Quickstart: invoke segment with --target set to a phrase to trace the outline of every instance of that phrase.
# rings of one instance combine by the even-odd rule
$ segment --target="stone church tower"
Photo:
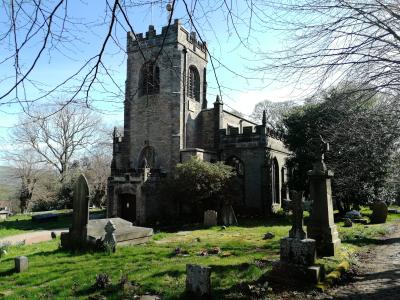
[[[108,194],[107,213],[108,217],[118,217],[141,224],[157,221],[168,215],[174,215],[175,207],[156,193],[156,188],[160,181],[171,172],[177,163],[187,161],[192,155],[209,162],[222,161],[234,167],[240,180],[240,202],[238,208],[258,214],[268,212],[281,206],[282,200],[287,198],[286,186],[288,170],[285,169],[285,161],[290,152],[285,147],[279,134],[267,127],[265,120],[261,124],[257,124],[235,113],[224,110],[222,100],[218,97],[211,108],[207,108],[206,89],[207,45],[197,40],[195,33],[189,33],[180,23],[178,19],[170,26],[163,27],[159,35],[152,25],[145,34],[127,33],[127,75],[124,108],[124,128],[122,133],[114,131],[113,152],[111,175],[108,180]]]
[[[207,107],[206,96],[206,70],[207,58],[206,45],[197,41],[195,33],[189,34],[176,19],[174,23],[169,28],[164,27],[158,36],[153,26],[149,26],[149,30],[145,35],[137,34],[136,39],[132,33],[128,33],[128,54],[125,105],[124,142],[124,165],[129,165],[131,169],[138,169],[146,167],[157,169],[168,173],[180,160],[180,150],[189,146],[195,146],[194,135],[190,133],[194,129],[193,121],[203,108]]]

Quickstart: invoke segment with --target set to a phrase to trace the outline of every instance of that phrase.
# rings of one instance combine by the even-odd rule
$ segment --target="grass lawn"
[[[43,230],[48,230],[62,228],[66,228],[70,226],[71,222],[71,210],[59,210],[57,211],[48,211],[51,213],[57,214],[58,218],[55,220],[43,222],[33,222],[29,214],[24,215],[20,214],[15,215],[8,218],[4,221],[0,221],[0,239],[8,236],[20,234],[25,233],[32,231]],[[97,213],[102,212],[98,210],[95,210],[92,212]]]
[[[212,266],[212,282],[216,298],[221,299],[223,295],[240,296],[237,290],[238,283],[256,281],[271,268],[270,262],[279,256],[279,239],[287,235],[290,228],[288,217],[280,216],[268,221],[252,220],[243,221],[239,227],[228,227],[225,231],[218,227],[207,229],[192,229],[173,233],[161,232],[156,234],[151,242],[146,245],[119,247],[115,254],[100,253],[71,253],[59,250],[59,239],[34,245],[10,247],[7,254],[0,261],[0,291],[6,299],[73,299],[77,298],[86,299],[90,296],[103,295],[110,299],[120,299],[132,297],[133,294],[148,292],[162,295],[166,299],[176,299],[183,295],[185,283],[185,265],[189,263]],[[364,245],[371,243],[380,235],[386,233],[390,224],[365,226],[356,224],[351,228],[344,228],[338,223],[339,232],[343,241],[343,248],[348,252],[357,251]],[[108,273],[113,283],[108,289],[100,291],[91,289],[98,273]],[[20,255],[29,256],[29,272],[18,274],[13,272],[14,263],[13,258]],[[129,280],[139,284],[124,290],[117,284],[122,275],[127,275]],[[201,250],[219,246],[223,252],[219,255],[199,256]],[[342,257],[319,261],[333,268]],[[175,256],[173,250],[178,247],[188,252],[188,256]],[[275,238],[268,240],[261,239],[267,231],[275,234]],[[400,216],[390,216],[391,222]]]

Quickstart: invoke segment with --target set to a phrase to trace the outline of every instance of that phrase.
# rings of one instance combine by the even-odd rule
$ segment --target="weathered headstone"
[[[310,184],[310,197],[313,202],[312,212],[310,217],[310,221],[307,228],[308,237],[316,240],[317,252],[318,256],[333,256],[337,254],[340,245],[340,241],[334,220],[332,199],[331,180],[333,176],[333,172],[327,169],[324,160],[324,155],[325,151],[329,150],[329,145],[320,138],[319,144],[317,151],[318,157],[318,161],[313,164],[313,170],[309,171],[308,173]]]
[[[76,182],[74,187],[73,202],[73,206],[72,225],[68,233],[61,235],[61,242],[62,246],[68,248],[72,249],[85,248],[87,241],[87,226],[89,219],[89,187],[86,179],[84,175],[80,175]]]
[[[303,229],[303,192],[292,191],[292,209],[293,213],[292,218],[292,227],[289,232],[289,237],[281,239],[280,248],[280,255],[281,261],[289,263],[298,265],[309,266],[313,264],[315,260],[315,240],[307,239],[307,236]]]
[[[116,229],[116,227],[115,226],[111,220],[109,220],[105,227],[105,231],[106,233],[103,242],[105,246],[106,246],[114,252],[115,252],[117,241],[114,233]]]
[[[15,269],[17,273],[19,273],[24,272],[28,270],[28,264],[29,266],[28,259],[26,256],[20,256],[15,258]]]
[[[232,206],[230,205],[224,205],[221,210],[221,218],[223,225],[229,226],[236,225],[237,227],[238,223],[238,222],[236,217]]]
[[[372,208],[371,222],[375,224],[385,223],[387,218],[388,212],[388,208],[384,201],[377,201],[373,203]]]
[[[292,217],[292,227],[290,231],[289,232],[289,237],[291,238],[302,239],[306,238],[306,234],[303,229],[303,192],[292,191],[292,195],[293,201],[292,200],[291,206],[293,214]]]
[[[211,282],[210,278],[211,274],[211,268],[197,265],[186,264],[186,290],[189,294],[193,294],[199,297],[204,297],[211,294]]]
[[[208,210],[204,212],[204,225],[205,227],[209,227],[216,226],[217,224],[217,212],[213,210]]]
[[[289,232],[289,236],[280,240],[280,261],[275,264],[270,275],[270,279],[283,283],[293,283],[293,281],[302,281],[317,283],[323,275],[323,268],[314,265],[316,254],[316,242],[312,239],[307,239],[307,236],[303,229],[303,192],[293,192],[291,205],[293,213],[292,222],[292,227]]]

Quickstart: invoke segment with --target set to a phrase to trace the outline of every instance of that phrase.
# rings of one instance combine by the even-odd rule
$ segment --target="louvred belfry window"
[[[189,70],[188,83],[188,97],[195,99],[196,101],[200,101],[200,78],[198,70],[193,66],[190,66]]]
[[[159,81],[160,74],[159,67],[153,62],[149,61],[144,64],[141,69],[140,74],[140,78],[139,83],[140,81],[139,92],[140,96],[145,95],[149,95],[159,93],[160,87],[160,79]]]

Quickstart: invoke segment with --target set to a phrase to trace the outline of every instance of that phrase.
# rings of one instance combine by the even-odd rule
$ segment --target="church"
[[[288,197],[287,183],[288,171],[285,166],[289,153],[278,134],[266,126],[265,115],[262,124],[257,124],[225,109],[219,95],[210,106],[207,100],[207,44],[197,40],[196,33],[187,31],[178,19],[172,25],[163,27],[159,35],[152,25],[145,34],[127,33],[127,71],[124,110],[124,123],[123,132],[114,131],[113,140],[113,156],[108,186],[107,217],[119,217],[138,224],[144,224],[158,221],[163,215],[168,213],[168,206],[155,191],[158,183],[172,172],[177,163],[184,162],[194,155],[199,159],[211,162],[222,161],[235,167],[241,183],[242,196],[240,206],[247,211],[265,215],[279,208],[283,200]]]

